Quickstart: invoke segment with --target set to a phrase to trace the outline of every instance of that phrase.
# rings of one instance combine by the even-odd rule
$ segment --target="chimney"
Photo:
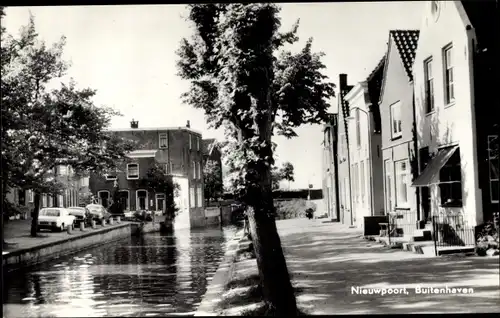
[[[187,122],[186,127],[189,128],[190,128],[190,120],[187,120]]]
[[[133,118],[132,121],[130,123],[130,127],[134,129],[137,129],[138,127],[138,121],[135,121]]]
[[[339,74],[339,88],[340,90],[344,89],[347,85],[347,74]]]

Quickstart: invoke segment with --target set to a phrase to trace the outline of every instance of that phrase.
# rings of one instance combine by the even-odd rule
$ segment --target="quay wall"
[[[126,237],[130,237],[135,226],[129,223],[125,223],[103,228],[76,236],[69,236],[57,241],[47,243],[32,247],[17,249],[2,255],[2,268],[4,272],[9,272],[24,267],[32,266],[65,255],[73,254],[86,249],[111,242]]]

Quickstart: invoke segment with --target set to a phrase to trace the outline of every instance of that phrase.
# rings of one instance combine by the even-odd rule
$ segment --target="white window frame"
[[[164,149],[164,148],[168,148],[168,133],[160,133],[159,136],[159,145],[158,143],[159,148]],[[165,142],[162,146],[162,139],[164,139]]]
[[[195,188],[194,186],[190,186],[190,200],[189,200],[190,202],[189,206],[192,208],[196,207],[195,194]]]
[[[444,102],[445,106],[453,104],[455,100],[454,79],[455,78],[453,60],[453,45],[449,44],[443,48],[443,71],[444,93]],[[449,80],[447,75],[448,70],[450,70],[451,80]],[[449,51],[449,56],[447,55]],[[450,90],[447,88],[450,87]]]
[[[200,139],[202,138],[198,137],[196,138],[197,142],[197,151],[201,150],[200,149]]]
[[[159,199],[163,199],[164,201],[164,205],[165,207],[166,199],[166,195],[163,193],[159,193],[155,194],[155,201],[156,207],[155,205],[156,211],[160,211],[164,212],[161,210],[159,210],[159,203],[158,205]]]
[[[394,161],[394,175],[396,195],[396,208],[408,208],[409,206],[409,177],[410,173],[409,160],[407,159],[400,160]],[[406,197],[405,201],[401,202],[402,197],[400,195],[401,185],[405,185]],[[400,170],[401,163],[405,163],[405,170]],[[402,182],[400,185],[400,180]]]
[[[193,159],[192,163],[192,167],[193,171],[192,169],[193,175],[193,179],[197,179],[197,174],[196,163]]]
[[[125,209],[126,211],[130,211],[130,190],[126,189],[123,189],[119,190],[119,194],[121,192],[126,192],[127,194],[127,205]]]
[[[385,196],[386,202],[385,202],[387,210],[386,213],[391,211],[394,207],[394,193],[393,189],[394,179],[392,160],[388,159],[384,161],[384,172],[385,180],[384,178],[385,190]]]
[[[402,132],[401,109],[401,102],[399,101],[390,105],[390,120],[391,134],[392,138],[396,138],[402,136]],[[396,127],[394,127],[394,123],[396,120]],[[399,118],[395,118],[396,114]],[[399,121],[399,126],[398,124]]]
[[[197,162],[197,167],[198,179],[200,180],[202,179],[201,166],[201,162]]]
[[[360,109],[358,108],[356,108],[355,116],[356,126],[356,137],[357,147],[360,148],[361,146],[361,136],[360,119]]]
[[[189,134],[189,148],[191,151],[192,147],[192,136],[193,135]]]
[[[118,171],[119,170],[115,169],[115,174],[113,175],[105,174],[105,177],[107,181],[113,181],[117,180],[117,177]]]
[[[139,201],[139,195],[137,195],[141,192],[145,192],[146,193],[145,200],[145,210],[147,211],[149,208],[149,194],[147,190],[145,189],[137,189],[135,193],[136,200],[135,203],[135,210],[138,211],[140,210]]]
[[[166,175],[170,174],[169,173],[169,163],[165,163],[163,164],[163,168],[164,170]]]
[[[435,111],[434,86],[434,79],[432,70],[433,66],[433,59],[434,58],[430,57],[424,61],[424,75],[425,81],[424,86],[425,84],[425,113],[427,114],[431,113]]]
[[[127,180],[135,180],[139,179],[139,163],[130,163],[128,164],[127,165],[127,170],[126,172],[127,176]],[[129,170],[129,166],[131,166],[132,165],[136,165],[137,167],[137,176],[130,177]]]
[[[490,185],[489,187],[490,189],[490,197],[491,203],[495,203],[498,204],[500,200],[494,200],[493,197],[493,190],[492,183],[495,182],[499,182],[499,178],[493,178],[491,174],[491,159],[496,159],[497,162],[500,162],[500,158],[494,158],[491,153],[490,140],[491,139],[497,138],[498,140],[499,136],[497,135],[488,135],[487,138],[488,152],[488,156],[489,168],[488,166],[489,173],[488,173]]]
[[[198,185],[197,190],[197,206],[199,207],[203,207],[203,199],[202,201],[203,195],[202,186],[200,185]]]

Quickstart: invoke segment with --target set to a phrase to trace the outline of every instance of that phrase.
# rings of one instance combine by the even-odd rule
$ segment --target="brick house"
[[[353,220],[356,227],[364,228],[364,217],[384,215],[384,203],[381,146],[381,127],[379,105],[379,96],[385,61],[384,57],[377,65],[366,80],[358,83],[343,97],[349,108],[348,126],[349,146],[349,159],[351,175],[351,187]]]
[[[493,213],[499,211],[498,180],[499,165],[498,156],[498,125],[500,117],[498,103],[498,2],[449,1],[429,1],[424,14],[420,37],[414,65],[417,136],[418,149],[424,159],[420,161],[420,175],[412,184],[423,192],[429,192],[429,209],[432,216],[456,215],[472,227],[492,218]],[[496,155],[492,151],[497,148]]]
[[[387,214],[394,212],[403,217],[397,221],[406,225],[403,229],[405,235],[412,235],[417,223],[417,192],[411,188],[412,174],[412,164],[417,160],[415,156],[413,84],[412,68],[420,32],[416,30],[389,30],[388,46],[382,86],[380,96],[380,107],[382,130],[382,155],[383,161],[382,166],[384,177],[383,183],[384,195],[384,209]]]
[[[164,211],[165,193],[156,193],[141,186],[140,181],[155,164],[163,167],[168,175],[172,176],[175,183],[179,184],[180,188],[176,196],[176,204],[180,210],[176,220],[176,227],[195,227],[204,226],[203,173],[202,134],[191,129],[189,123],[184,127],[138,128],[138,121],[131,121],[131,128],[125,129],[113,129],[109,131],[131,140],[135,140],[139,145],[138,149],[128,154],[129,160],[113,174],[104,175],[90,174],[90,189],[98,202],[104,206],[109,207],[116,185],[119,189],[121,202],[127,211],[149,210],[154,211]]]

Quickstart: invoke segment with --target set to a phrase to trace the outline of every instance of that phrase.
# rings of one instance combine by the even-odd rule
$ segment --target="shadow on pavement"
[[[377,243],[364,240],[358,234],[351,232],[350,238],[346,238],[349,231],[339,227],[340,231],[336,232],[336,225],[321,227],[311,226],[311,232],[307,227],[301,226],[300,230],[292,229],[289,223],[285,228],[278,221],[278,227],[288,267],[297,290],[297,299],[299,306],[312,314],[366,314],[389,313],[415,313],[496,312],[500,311],[499,264],[498,258],[473,257],[462,258],[449,256],[431,257],[384,247]],[[356,287],[369,288],[406,288],[408,293],[387,295],[357,294],[351,290]],[[444,293],[416,294],[416,287],[447,288],[473,288],[472,294]]]

